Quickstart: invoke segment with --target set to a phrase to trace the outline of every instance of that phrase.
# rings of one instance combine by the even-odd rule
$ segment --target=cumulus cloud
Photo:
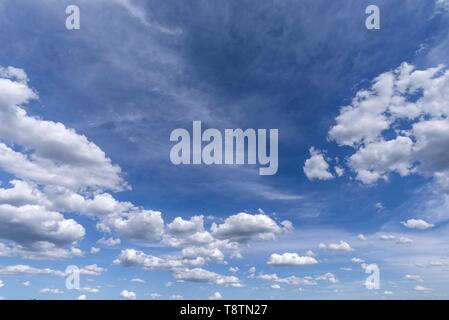
[[[222,300],[222,295],[218,292],[214,292],[209,298],[209,300]]]
[[[98,244],[101,244],[110,247],[116,246],[120,244],[121,242],[121,240],[119,238],[115,239],[111,237],[112,238],[102,238],[98,240],[97,241]]]
[[[132,292],[133,291],[124,290],[120,292],[120,296],[126,299],[133,300],[135,300],[137,297],[136,293]]]
[[[275,221],[268,216],[263,214],[257,214],[253,215],[241,212],[225,219],[224,223],[218,225],[214,223],[211,228],[211,234],[217,239],[234,241],[239,242],[245,242],[254,239],[273,239],[276,234],[280,234],[283,230]]]
[[[381,235],[380,235],[379,239],[385,241],[394,241],[399,244],[408,244],[413,242],[413,240],[407,237],[403,236],[399,236],[388,234],[383,234]]]
[[[354,251],[354,250],[350,245],[350,244],[344,241],[340,240],[340,242],[338,243],[331,243],[327,244],[321,243],[319,246],[319,248],[334,251],[338,251],[347,252]]]
[[[103,220],[101,227],[104,231],[105,226],[114,230],[121,236],[133,240],[145,240],[149,241],[154,240],[159,240],[163,234],[164,228],[164,222],[160,212],[149,210],[143,210],[139,211],[126,213],[125,217],[121,216],[111,216]]]
[[[308,179],[311,180],[317,179],[318,180],[329,180],[335,177],[330,173],[329,169],[329,165],[321,152],[312,147],[309,151],[311,157],[305,161],[304,165],[303,170]],[[338,171],[342,174],[342,168]]]
[[[423,292],[426,293],[432,291],[431,289],[420,285],[418,285],[414,287],[414,290],[419,292]]]
[[[304,285],[313,286],[318,284],[318,282],[333,283],[337,283],[338,281],[337,277],[331,273],[327,273],[323,275],[315,276],[309,276],[299,277],[297,276],[279,277],[276,273],[272,274],[268,274],[260,273],[256,278],[260,280],[270,282],[274,282],[280,284],[295,285],[293,286]]]
[[[420,283],[424,281],[422,279],[419,275],[413,275],[407,274],[406,276],[405,274],[405,279],[415,281]]]
[[[434,227],[434,225],[429,223],[424,220],[420,219],[409,219],[409,220],[401,222],[401,224],[407,228],[414,229],[420,229],[422,230]]]
[[[226,276],[207,270],[200,268],[195,268],[191,269],[187,268],[178,268],[174,270],[173,275],[176,280],[181,281],[201,282],[210,283],[218,285],[237,287],[242,287],[242,285],[237,277],[233,276]]]
[[[91,247],[90,252],[92,254],[96,254],[100,252],[102,250],[99,248],[95,247]]]
[[[200,257],[196,257],[192,259],[184,258],[176,256],[171,256],[159,257],[151,255],[145,254],[144,252],[133,249],[125,249],[127,250],[122,250],[118,258],[114,260],[114,264],[120,265],[125,267],[138,266],[147,269],[151,270],[156,269],[171,269],[188,265],[203,265],[206,261]]]
[[[362,234],[358,234],[357,236],[357,240],[358,239],[362,241],[366,241],[367,240],[366,236]]]
[[[0,238],[11,240],[22,244],[26,244],[40,241],[44,241],[62,245],[71,243],[79,240],[83,238],[85,234],[85,230],[82,226],[72,219],[65,219],[62,214],[45,210],[43,207],[32,205],[25,205],[20,207],[16,207],[8,204],[0,204]]]
[[[62,294],[65,292],[59,289],[49,288],[44,288],[40,290],[41,293],[52,294]]]
[[[5,275],[34,275],[49,276],[64,277],[71,273],[69,272],[56,270],[48,268],[40,268],[32,267],[28,265],[12,265],[8,266],[0,266],[0,274]],[[98,276],[107,270],[95,264],[91,265],[87,265],[79,268],[79,272],[83,275]]]
[[[146,254],[143,252],[132,249],[128,249],[122,251],[118,258],[114,262],[115,264],[127,267],[137,266],[147,270],[153,270],[157,269],[170,271],[175,279],[179,281],[205,282],[228,286],[240,287],[241,285],[239,279],[234,276],[225,276],[197,267],[205,264],[205,259],[201,257],[195,256],[190,259],[182,256],[165,256],[159,257]]]
[[[276,266],[297,266],[310,265],[317,264],[318,262],[314,257],[310,256],[299,256],[299,255],[295,253],[291,253],[277,254],[275,253],[270,256],[268,263],[267,261],[267,265],[268,264]]]
[[[354,263],[361,264],[365,262],[364,260],[360,258],[355,257],[350,260]]]
[[[0,129],[0,140],[7,141],[13,141],[15,145],[19,145],[33,152],[26,154],[15,151],[4,143],[0,144],[0,167],[18,177],[40,183],[48,184],[61,185],[76,189],[88,187],[101,188],[122,189],[124,184],[119,167],[112,165],[111,161],[100,148],[83,136],[68,128],[61,123],[44,120],[30,116],[22,106],[30,101],[38,98],[36,93],[28,86],[25,71],[15,68],[2,68],[0,83],[0,120],[3,124]]]
[[[61,277],[65,276],[65,273],[61,271],[54,270],[49,268],[36,268],[26,265],[14,265],[12,266],[1,266],[0,269],[0,274],[7,275],[44,275],[57,276]]]
[[[163,236],[163,243],[173,247],[186,246],[203,246],[207,244],[211,244],[214,240],[213,236],[209,232],[205,230],[204,225],[204,216],[194,216],[187,220],[186,220],[181,217],[177,217],[170,223],[167,226],[165,234]]]
[[[355,152],[349,159],[349,166],[355,171],[357,179],[366,184],[374,183],[381,179],[387,180],[390,173],[395,172],[402,176],[418,173],[427,176],[432,176],[444,185],[449,173],[449,159],[447,155],[449,131],[449,123],[447,119],[449,114],[449,105],[446,100],[449,90],[449,71],[442,66],[417,71],[413,65],[404,63],[395,70],[384,73],[374,79],[371,88],[359,91],[349,105],[342,108],[334,126],[329,130],[329,138],[340,145],[353,147]],[[393,133],[388,140],[385,133]]]

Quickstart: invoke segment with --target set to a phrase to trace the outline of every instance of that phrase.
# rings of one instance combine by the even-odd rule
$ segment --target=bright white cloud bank
[[[387,180],[392,172],[404,176],[416,174],[433,177],[445,188],[449,191],[449,157],[447,151],[449,147],[449,71],[442,66],[422,70],[418,70],[412,65],[404,63],[395,70],[383,73],[374,79],[370,88],[358,91],[350,104],[341,108],[340,113],[335,120],[336,124],[329,130],[329,138],[339,145],[352,147],[355,151],[347,160],[347,165],[356,174],[356,179],[365,184],[372,184],[382,180]],[[312,148],[311,153],[312,157],[305,162],[304,170],[308,179],[328,179],[333,176],[329,171],[329,166],[323,156]]]

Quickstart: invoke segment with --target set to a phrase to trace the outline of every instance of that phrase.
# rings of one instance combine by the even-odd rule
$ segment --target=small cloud
[[[423,286],[419,285],[415,286],[414,290],[420,292],[429,292],[432,290],[429,288],[427,288]]]
[[[314,257],[308,256],[299,256],[299,255],[295,253],[291,253],[277,254],[275,253],[271,255],[267,264],[277,266],[299,266],[317,264],[318,262]]]
[[[216,292],[212,294],[209,298],[209,300],[222,300],[222,295],[218,292]]]
[[[151,299],[156,300],[161,298],[162,296],[161,294],[157,293],[151,293],[150,296]]]
[[[366,241],[368,239],[364,236],[366,235],[360,234],[358,234],[357,236],[357,240],[358,239],[362,241]]]
[[[322,152],[312,147],[309,151],[311,157],[305,161],[303,168],[304,173],[309,180],[328,180],[334,178],[333,174],[329,170],[329,165],[324,157]]]
[[[239,268],[237,267],[231,267],[227,270],[232,273],[237,273],[239,270]]]
[[[339,243],[335,243],[325,244],[321,243],[319,246],[320,249],[325,249],[333,251],[342,251],[346,252],[353,251],[355,250],[350,246],[350,244],[344,241],[340,240],[340,242]]]
[[[52,294],[62,294],[65,292],[59,289],[45,288],[44,288],[40,290],[41,293]]]
[[[418,229],[423,230],[434,227],[434,224],[431,224],[421,219],[410,219],[406,221],[402,221],[401,224],[407,228],[412,229]]]
[[[375,209],[379,212],[383,211],[384,209],[384,205],[380,202],[379,202],[375,204]]]
[[[420,282],[423,282],[422,278],[418,275],[411,275],[407,274],[406,276],[405,274],[405,279],[414,281],[422,283]]]
[[[121,240],[119,238],[115,239],[111,237],[109,238],[102,238],[97,241],[98,244],[101,244],[110,247],[116,246],[120,244],[121,242]]]
[[[354,263],[361,264],[365,262],[364,260],[356,257],[355,257],[350,260]]]
[[[95,254],[100,252],[102,250],[99,248],[95,247],[91,247],[90,252],[91,254]]]
[[[135,300],[137,297],[135,293],[131,291],[125,290],[123,290],[120,294],[123,298],[131,300]]]

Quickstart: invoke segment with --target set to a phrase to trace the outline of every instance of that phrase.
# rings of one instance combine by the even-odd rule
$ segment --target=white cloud
[[[422,279],[419,275],[413,275],[407,274],[406,276],[405,274],[405,279],[415,281],[420,283],[424,281]]]
[[[283,277],[285,278],[280,277],[276,274],[266,274],[260,273],[256,278],[260,280],[270,282],[274,282],[280,284],[284,284],[296,286],[301,285],[307,285],[312,286],[317,285],[319,281],[333,284],[338,282],[337,277],[331,273],[327,273],[323,275],[313,277],[309,276],[299,277],[295,276]]]
[[[98,287],[91,287],[88,286],[80,288],[80,291],[91,293],[98,293],[100,291]]]
[[[321,281],[319,280],[334,284],[338,282],[339,282],[337,278],[334,274],[330,273],[326,273],[326,274],[316,277],[316,280]]]
[[[426,176],[433,176],[439,183],[445,187],[449,174],[449,159],[447,155],[449,131],[449,105],[446,100],[449,92],[449,71],[442,66],[420,70],[409,64],[405,63],[395,70],[383,73],[374,80],[370,89],[358,91],[350,105],[342,108],[334,126],[329,130],[329,138],[341,145],[354,147],[355,152],[349,159],[349,166],[356,174],[357,179],[366,184],[372,184],[381,179],[388,180],[390,173],[395,172],[402,176],[406,176],[416,173]],[[385,135],[387,131],[393,134],[388,140]],[[404,126],[405,121],[411,125]]]
[[[207,270],[200,268],[195,268],[191,269],[187,268],[178,268],[173,270],[173,275],[176,280],[180,281],[202,282],[215,284],[220,285],[236,287],[241,287],[242,285],[237,277],[233,276],[226,276]]]
[[[44,275],[57,276],[61,277],[66,276],[64,272],[51,269],[47,268],[37,268],[31,267],[27,265],[14,265],[12,266],[1,266],[0,269],[0,274],[7,275]]]
[[[84,294],[80,295],[77,299],[78,300],[87,300],[87,296]]]
[[[99,248],[95,247],[91,247],[90,252],[92,254],[96,254],[100,252],[102,250]]]
[[[161,239],[164,229],[164,222],[160,212],[149,210],[142,210],[140,211],[127,213],[126,217],[112,216],[102,222],[102,227],[109,227],[117,231],[119,235],[132,240],[144,240],[148,241]]]
[[[138,278],[134,278],[130,280],[132,281],[131,282],[144,284],[145,282],[145,280]]]
[[[52,122],[29,116],[22,106],[30,101],[39,98],[27,84],[25,71],[18,69],[10,70],[6,72],[2,72],[0,80],[0,120],[3,124],[0,129],[0,140],[13,142],[33,152],[26,154],[15,151],[4,143],[0,143],[0,167],[20,178],[46,184],[62,185],[74,189],[93,187],[98,188],[123,189],[126,185],[121,177],[121,172],[119,167],[112,165],[111,161],[100,148],[90,141],[84,136],[77,133],[72,129],[66,128],[62,123]]]
[[[276,266],[294,266],[311,265],[319,263],[316,259],[310,256],[299,256],[299,255],[295,253],[291,253],[277,254],[275,253],[270,256],[268,263],[267,261],[267,265],[268,264]]]
[[[65,271],[61,271],[48,268],[38,268],[32,267],[28,265],[12,265],[8,266],[0,266],[0,274],[7,275],[34,275],[51,276],[64,277],[68,275]],[[98,266],[95,264],[88,265],[79,268],[80,274],[85,275],[93,275],[98,276],[107,270],[106,269]]]
[[[357,240],[358,239],[362,241],[366,241],[367,240],[366,236],[362,234],[358,234],[357,236]]]
[[[276,284],[274,284],[270,286],[272,289],[280,289],[281,288],[280,285]]]
[[[219,261],[224,261],[224,255],[220,249],[208,246],[203,247],[199,247],[191,246],[192,247],[187,247],[183,249],[182,250],[182,255],[184,258],[193,259],[197,257],[201,257],[207,259]]]
[[[420,292],[428,292],[432,291],[431,289],[420,285],[418,285],[414,287],[414,290]]]
[[[145,254],[144,252],[133,249],[125,249],[127,250],[122,250],[118,258],[113,263],[126,267],[135,266],[139,266],[145,269],[171,269],[190,265],[194,266],[203,265],[206,261],[200,257],[196,257],[192,259],[184,258],[176,256],[171,256],[159,257],[151,255]]]
[[[333,243],[327,244],[321,243],[319,246],[319,248],[334,251],[338,251],[347,252],[354,251],[354,250],[350,245],[350,244],[344,241],[340,240],[340,242],[338,243]]]
[[[222,295],[218,292],[214,292],[209,298],[209,300],[222,300]]]
[[[354,263],[360,264],[365,262],[364,260],[356,257],[355,257],[350,260]]]
[[[0,204],[0,238],[12,240],[19,243],[24,244],[42,241],[50,242],[56,244],[69,244],[83,238],[85,234],[85,229],[73,219],[65,219],[61,213],[48,211],[44,208],[36,205],[25,205],[20,207],[16,207],[8,204]]]
[[[81,275],[93,275],[98,276],[100,275],[108,269],[101,267],[100,268],[97,264],[93,264],[91,265],[87,265],[79,269]]]
[[[31,283],[30,281],[25,281],[21,283],[23,286],[28,287],[32,284]]]
[[[4,287],[4,283],[1,279],[0,282],[0,288]]]
[[[254,266],[250,267],[246,272],[246,275],[247,273],[249,278],[253,278],[255,275],[256,271],[256,267]]]
[[[420,229],[422,230],[434,227],[434,225],[427,222],[421,219],[409,219],[409,220],[401,222],[401,224],[407,228],[414,229]]]
[[[386,241],[395,240],[396,238],[396,236],[392,235],[388,235],[384,234],[380,236],[379,239],[382,240]]]
[[[397,239],[397,243],[402,244],[408,244],[413,242],[413,240],[407,237],[402,236]]]
[[[383,234],[381,235],[380,235],[379,239],[385,241],[394,241],[399,244],[408,244],[413,242],[413,240],[407,237],[403,236],[397,236],[389,234]]]
[[[62,294],[65,292],[59,289],[48,288],[44,288],[40,290],[41,293],[52,294]]]
[[[390,73],[386,73],[376,78],[371,91],[362,90],[358,92],[351,105],[342,108],[339,115],[336,119],[337,124],[330,130],[329,134],[330,138],[334,140],[340,145],[348,145],[350,146],[375,141],[380,133],[389,127],[390,123],[388,119],[384,116],[385,109],[392,97],[394,90],[393,88],[394,78]]]
[[[245,242],[252,239],[273,239],[275,235],[281,233],[283,230],[276,222],[266,215],[262,214],[257,214],[253,215],[241,212],[225,219],[224,223],[218,225],[214,223],[211,228],[211,234],[217,239],[234,241],[239,242]]]
[[[156,293],[151,293],[150,296],[150,298],[154,300],[159,299],[163,296],[162,295],[158,293],[154,292]]]
[[[115,239],[111,237],[112,238],[102,238],[97,241],[98,244],[101,244],[110,247],[116,246],[120,244],[121,242],[121,240],[119,238]]]
[[[239,268],[237,267],[231,267],[227,270],[232,273],[237,273],[239,270]]]
[[[351,156],[349,160],[350,165],[357,173],[357,179],[366,184],[371,184],[381,179],[388,180],[388,172],[396,172],[403,176],[407,176],[413,172],[413,166],[410,158],[412,150],[413,142],[409,137],[403,137],[399,136],[394,140],[375,142],[369,144],[365,147],[360,148],[357,153]]]
[[[124,297],[123,298],[131,300],[135,300],[137,297],[136,293],[132,292],[133,291],[124,290],[122,292],[121,290],[120,296]]]
[[[317,150],[312,147],[309,151],[311,156],[310,158],[306,160],[303,169],[305,174],[310,181],[315,179],[322,180],[329,180],[335,177],[329,172],[329,165],[325,159],[323,154]]]

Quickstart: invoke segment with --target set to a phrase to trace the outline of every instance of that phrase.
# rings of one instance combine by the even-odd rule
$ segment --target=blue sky
[[[120,0],[109,1],[1,0],[0,5],[0,121],[0,182],[0,297],[7,299],[126,299],[177,298],[352,299],[448,299],[449,161],[445,153],[449,144],[449,74],[443,65],[449,65],[448,2],[443,0],[335,1],[244,1],[158,1]],[[279,130],[279,171],[273,176],[259,176],[257,166],[174,166],[170,161],[170,133],[177,128],[191,128],[193,120],[200,120],[206,128],[274,128]],[[381,30],[365,29],[365,7],[375,3],[381,10]],[[81,290],[66,289],[64,269],[71,264],[81,268]],[[67,30],[65,8],[72,3],[80,6],[81,30]],[[368,264],[377,264],[381,273],[380,289],[370,291],[364,284]]]

